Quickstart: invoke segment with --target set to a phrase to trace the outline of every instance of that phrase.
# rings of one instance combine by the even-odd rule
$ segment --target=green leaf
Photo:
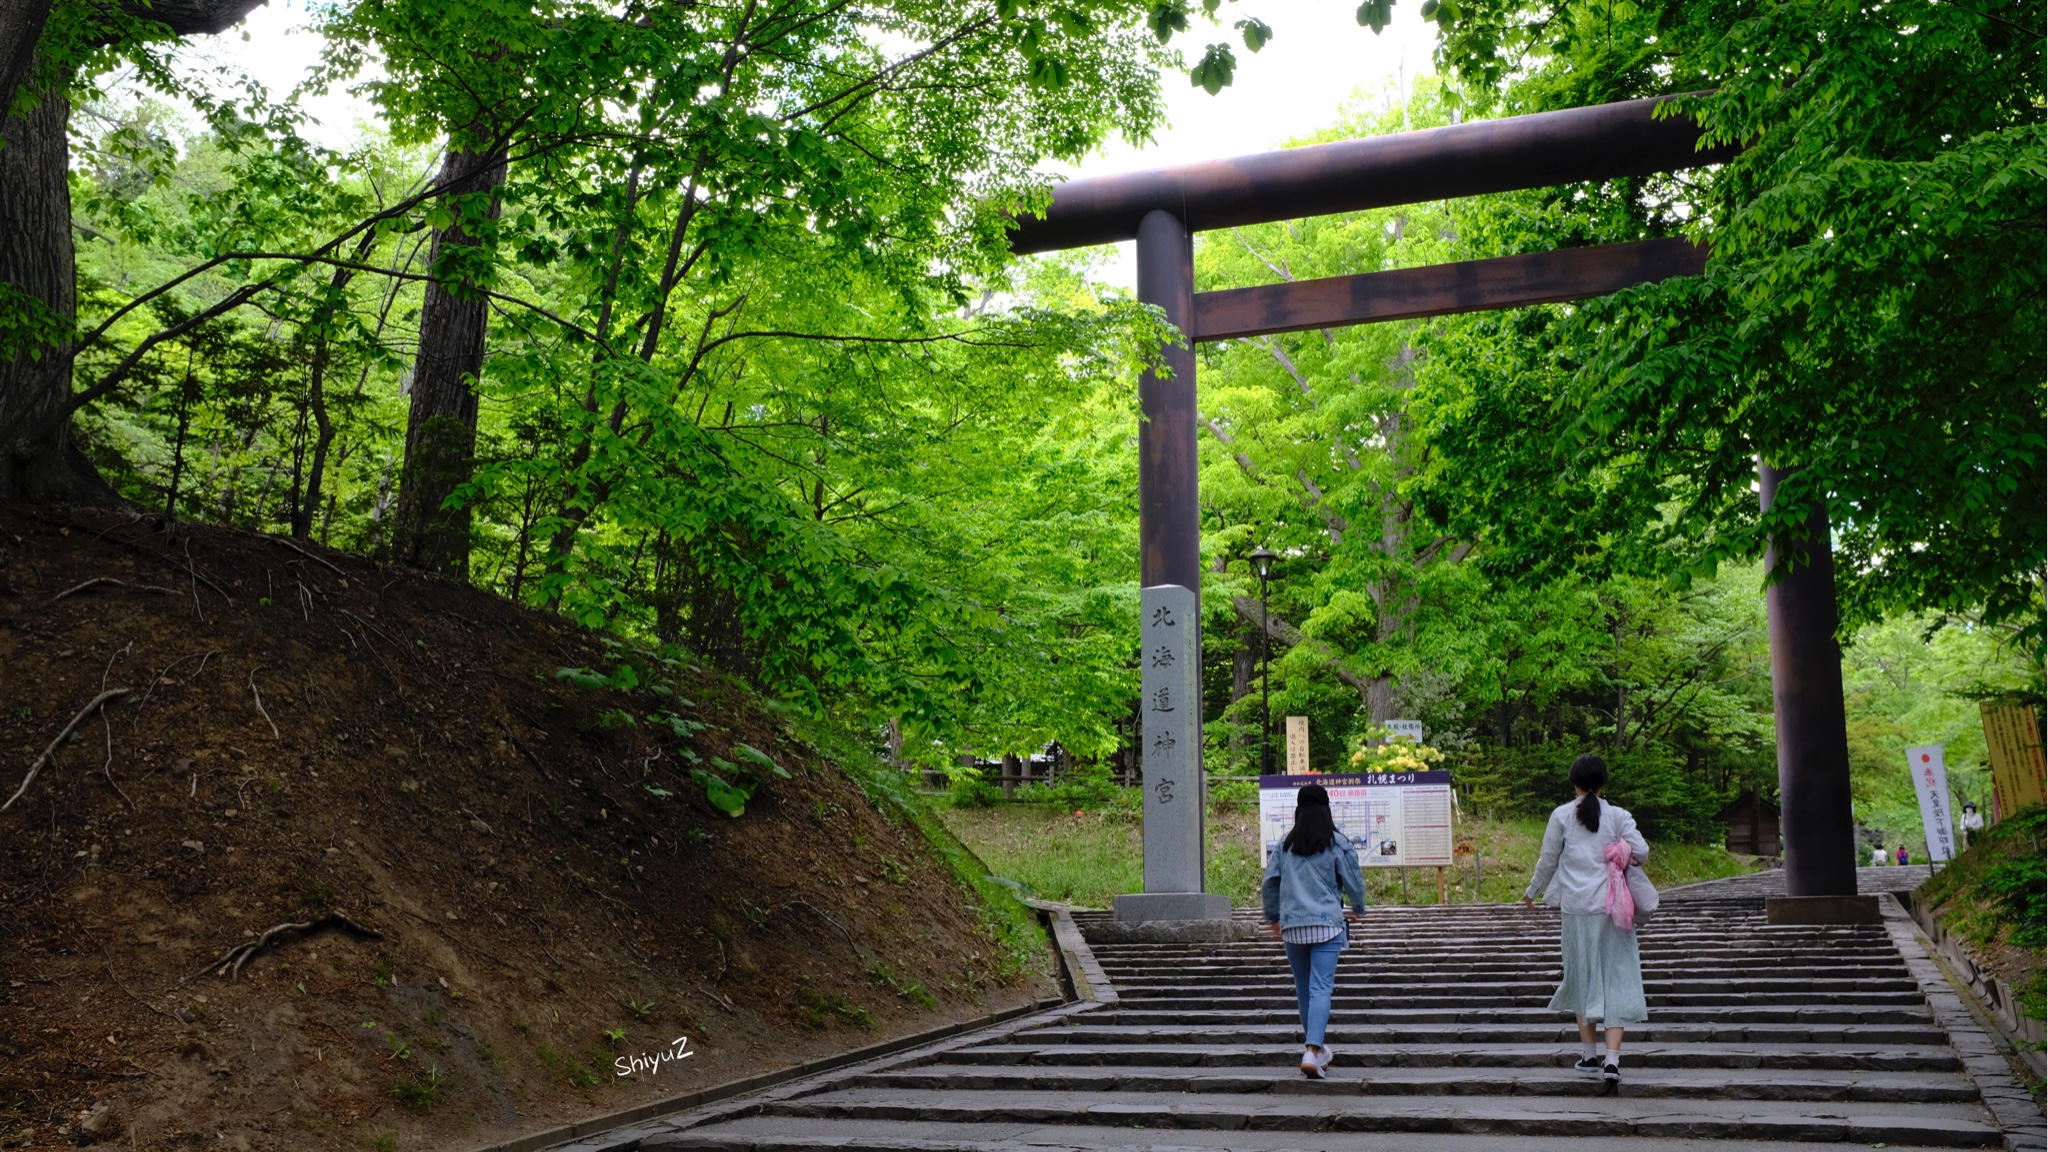
[[[1270,26],[1255,18],[1247,18],[1236,22],[1236,27],[1242,30],[1243,39],[1246,46],[1253,53],[1259,52],[1272,38],[1274,33]]]
[[[769,769],[782,778],[790,778],[790,774],[765,753],[745,743],[737,743],[732,747],[736,755]]]
[[[592,690],[611,686],[611,679],[586,668],[563,667],[557,669],[556,678],[568,681],[577,687]]]
[[[1236,64],[1234,56],[1228,44],[1210,44],[1203,58],[1190,73],[1191,84],[1202,88],[1212,96],[1231,84]]]
[[[1068,83],[1068,70],[1064,62],[1050,55],[1042,55],[1032,60],[1028,73],[1028,79],[1033,85],[1043,88],[1055,90],[1065,88]]]
[[[1167,43],[1174,34],[1188,30],[1188,13],[1184,0],[1162,0],[1153,6],[1147,16],[1147,24],[1161,45]]]
[[[717,775],[701,769],[692,769],[691,778],[705,787],[708,801],[732,818],[743,816],[746,802],[751,798],[752,790],[744,785],[736,785]]]
[[[1391,22],[1393,13],[1393,0],[1364,0],[1356,10],[1356,18],[1359,25],[1368,27],[1376,34],[1382,33]]]

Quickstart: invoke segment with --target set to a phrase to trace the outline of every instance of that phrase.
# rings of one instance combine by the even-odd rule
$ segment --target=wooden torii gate
[[[1159,307],[1187,339],[1163,346],[1170,379],[1141,376],[1140,487],[1145,892],[1116,898],[1119,921],[1210,920],[1229,915],[1228,897],[1204,892],[1200,695],[1198,466],[1194,342],[1575,300],[1704,270],[1705,252],[1678,238],[1578,248],[1224,291],[1194,292],[1191,235],[1198,231],[1420,202],[1680,170],[1725,161],[1734,149],[1701,149],[1698,126],[1683,117],[1656,117],[1657,99],[1641,99],[1075,181],[1058,186],[1044,216],[1020,218],[1011,238],[1013,251],[1026,254],[1136,239],[1138,299]],[[1788,894],[1783,918],[1875,918],[1876,908],[1858,906],[1832,567],[1824,508],[1816,508],[1802,562],[1767,591]],[[1761,497],[1767,508],[1781,474],[1762,465]]]

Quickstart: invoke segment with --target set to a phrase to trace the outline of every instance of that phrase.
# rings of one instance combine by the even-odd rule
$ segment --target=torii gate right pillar
[[[1804,523],[1805,540],[1774,539],[1767,550],[1766,569],[1777,577],[1766,591],[1779,773],[1786,896],[1768,901],[1766,918],[1775,923],[1875,923],[1881,918],[1875,897],[1857,895],[1856,848],[1852,814],[1840,650],[1836,637],[1838,616],[1829,522],[1824,504],[1814,502]],[[1759,463],[1760,506],[1769,512],[1787,472]]]

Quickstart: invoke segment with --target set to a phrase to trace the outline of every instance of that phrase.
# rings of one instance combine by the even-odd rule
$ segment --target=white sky
[[[1393,23],[1378,36],[1354,21],[1355,0],[1229,0],[1219,12],[1223,26],[1210,26],[1197,14],[1175,43],[1190,60],[1198,59],[1206,44],[1228,40],[1240,61],[1233,86],[1212,97],[1176,72],[1162,77],[1170,124],[1143,149],[1116,140],[1102,153],[1061,174],[1083,177],[1268,150],[1329,125],[1353,94],[1375,95],[1429,70],[1435,28],[1416,14],[1420,0],[1397,0]],[[246,71],[280,96],[300,82],[319,56],[320,40],[304,28],[306,14],[303,0],[274,0],[254,10],[237,32],[191,44],[202,58]],[[306,109],[319,124],[308,136],[333,147],[353,140],[369,110],[343,92],[310,103]],[[1274,27],[1275,36],[1257,55],[1246,51],[1230,21],[1254,15]],[[1098,273],[1104,283],[1135,287],[1131,244],[1120,245],[1118,259]]]

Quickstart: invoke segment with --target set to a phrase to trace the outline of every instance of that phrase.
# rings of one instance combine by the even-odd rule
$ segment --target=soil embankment
[[[707,672],[627,655],[567,623],[467,588],[252,534],[106,513],[0,510],[0,802],[86,704],[109,689],[129,689],[76,723],[0,823],[0,1147],[42,1147],[96,1141],[148,1148],[463,1148],[1016,1005],[1052,991],[1043,970],[1001,944],[970,891],[910,819],[884,812],[758,697]],[[714,807],[693,767],[761,785],[737,819]],[[557,674],[578,667],[608,678],[634,662],[636,688],[584,687]],[[695,1055],[623,1078],[614,1062],[672,1052],[680,1035]],[[253,949],[275,925],[312,924]]]

